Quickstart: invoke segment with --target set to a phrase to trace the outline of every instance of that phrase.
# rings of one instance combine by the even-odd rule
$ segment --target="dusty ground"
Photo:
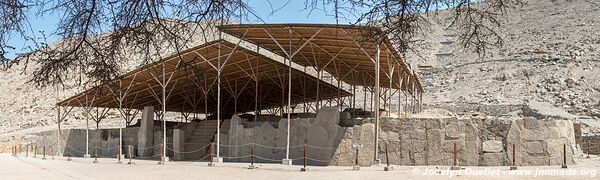
[[[392,179],[405,178],[446,179],[450,177],[458,179],[593,179],[599,179],[597,172],[600,168],[600,160],[596,155],[589,159],[578,159],[578,165],[574,165],[565,170],[555,166],[545,167],[519,167],[519,171],[509,171],[507,167],[467,167],[463,170],[455,171],[438,170],[449,168],[447,167],[422,166],[418,167],[402,166],[395,166],[393,171],[387,172],[383,171],[383,166],[362,167],[360,171],[351,171],[352,167],[309,167],[310,172],[299,172],[300,166],[284,166],[276,164],[260,164],[258,169],[247,169],[248,163],[230,163],[220,164],[216,167],[208,167],[206,162],[170,162],[165,165],[157,165],[157,161],[150,161],[134,160],[135,165],[117,164],[115,159],[100,159],[98,164],[92,163],[93,159],[74,158],[71,162],[61,158],[43,160],[39,158],[26,157],[22,155],[16,158],[6,154],[0,154],[0,179],[127,179],[171,179],[175,178],[198,179],[202,178],[219,179],[256,179],[260,178],[279,179],[309,179],[313,178],[324,179]],[[572,175],[536,175],[536,173],[577,173]],[[529,175],[510,175],[515,172],[522,173],[532,173]],[[489,175],[476,175],[467,173],[486,173]],[[454,174],[438,174],[450,172]]]

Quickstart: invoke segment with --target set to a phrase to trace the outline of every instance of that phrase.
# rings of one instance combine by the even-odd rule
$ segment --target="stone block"
[[[427,164],[430,165],[437,165],[441,164],[443,157],[441,152],[443,152],[442,145],[443,134],[442,134],[441,130],[437,129],[431,129],[427,130]]]
[[[142,117],[140,121],[140,125],[138,131],[138,156],[152,156],[153,154],[154,131],[154,108],[151,106],[147,106],[143,108]]]
[[[541,141],[529,141],[525,143],[524,148],[528,154],[534,155],[541,154],[545,153],[544,148],[544,147]]]
[[[503,149],[503,145],[502,141],[492,140],[486,140],[488,141],[484,141],[482,145],[483,152],[490,152],[494,153],[501,152]]]
[[[340,117],[339,108],[335,107],[322,107],[318,112],[315,120],[317,124],[326,125],[338,125],[340,120]]]
[[[484,153],[483,156],[482,160],[481,165],[486,166],[503,166],[505,161],[504,160],[504,153]]]
[[[184,153],[185,149],[184,148],[185,140],[184,131],[181,129],[178,128],[173,130],[173,146],[174,156],[174,160],[181,161],[179,160],[184,160]]]

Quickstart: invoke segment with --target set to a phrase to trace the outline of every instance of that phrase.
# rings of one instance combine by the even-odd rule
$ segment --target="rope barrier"
[[[189,151],[177,151],[168,147],[167,148],[167,149],[172,151],[176,153],[180,153],[184,154],[197,152],[201,150],[205,149],[211,145],[209,144],[201,148],[195,150]]]
[[[330,160],[321,160],[308,157],[306,158],[309,160],[310,160],[318,162],[330,163]]]
[[[337,148],[322,147],[310,145],[307,144],[306,146],[311,148],[320,149],[321,149],[336,150]]]
[[[251,157],[253,155],[246,155],[244,156],[221,156],[221,158],[226,159],[238,159]]]
[[[282,160],[277,160],[263,157],[255,155],[254,157],[258,158],[259,159],[270,161],[276,162],[280,162]]]
[[[254,143],[245,143],[247,144],[237,145],[224,145],[222,144],[218,146],[222,147],[226,147],[228,148],[235,147],[242,147],[247,146],[252,144]]]

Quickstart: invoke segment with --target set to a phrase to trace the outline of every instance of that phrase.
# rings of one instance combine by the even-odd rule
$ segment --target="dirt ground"
[[[194,179],[201,179],[205,178],[216,179],[312,179],[386,179],[412,178],[423,179],[505,179],[600,179],[597,173],[600,168],[600,160],[596,155],[589,159],[582,158],[577,160],[577,165],[573,165],[566,169],[554,166],[544,167],[533,166],[521,167],[516,171],[509,171],[507,167],[465,167],[461,170],[449,171],[448,167],[422,166],[394,166],[392,171],[383,171],[383,166],[361,167],[360,171],[352,171],[352,167],[309,167],[309,172],[299,172],[301,166],[285,166],[277,164],[258,164],[258,169],[248,169],[248,163],[223,163],[213,167],[208,167],[206,162],[169,162],[164,165],[158,165],[157,161],[141,160],[134,160],[133,166],[126,163],[117,164],[115,159],[98,159],[99,163],[91,163],[95,159],[74,158],[71,162],[62,157],[53,159],[49,157],[43,161],[40,156],[36,158],[23,156],[13,157],[9,154],[0,154],[0,179],[129,179],[171,179],[175,178]]]

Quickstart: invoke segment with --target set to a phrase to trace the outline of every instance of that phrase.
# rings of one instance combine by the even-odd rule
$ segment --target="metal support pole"
[[[458,150],[457,145],[455,142],[453,145],[453,166],[449,169],[452,170],[458,170],[462,169],[458,166]]]
[[[290,53],[288,53],[288,64],[289,62],[288,71],[288,92],[287,121],[287,128],[286,135],[287,133],[286,142],[286,160],[290,162],[286,165],[291,165],[291,161],[289,160],[290,140],[290,128],[291,118],[290,114],[291,102],[291,95],[292,91],[291,82],[291,74],[292,58],[291,54],[292,50],[292,40],[291,38],[292,34],[292,30],[293,29],[289,28],[289,33],[290,37],[289,42]]]
[[[29,147],[29,145],[26,145],[26,156],[24,157],[28,157]]]
[[[166,126],[166,121],[165,117],[166,111],[166,87],[168,82],[166,82],[165,65],[163,61],[162,66],[162,85],[161,83],[162,89],[162,113],[161,118],[163,122],[163,141],[162,145],[165,145],[166,143],[167,138],[166,133],[167,133]],[[164,162],[166,161],[166,153],[165,153],[161,154],[161,161]],[[162,146],[161,149],[162,152],[165,152],[166,150],[166,146]]]
[[[116,163],[123,163],[121,162],[122,150],[122,144],[121,144],[117,146],[119,147],[119,149],[118,162]]]
[[[86,128],[86,148],[84,157],[87,158],[89,158],[89,109],[86,109],[89,107],[84,107],[86,112],[85,111]],[[86,96],[86,100],[87,102],[87,98]]]
[[[376,46],[377,50],[377,54],[375,60],[375,81],[374,94],[376,95],[375,100],[375,106],[374,110],[375,116],[375,126],[374,147],[374,161],[379,164],[379,158],[378,154],[379,150],[379,144],[378,140],[379,136],[379,119],[380,115],[379,111],[380,103],[379,93],[380,83],[380,46],[379,42]]]
[[[221,114],[220,110],[221,100],[221,54],[220,49],[221,51],[220,43],[218,47],[218,51],[217,78],[217,124],[216,151],[216,158],[219,159],[218,162],[220,162],[220,124],[221,118],[220,116]],[[218,36],[221,36],[220,32]]]
[[[37,158],[37,146],[35,145],[33,146],[34,150],[34,154],[33,157],[36,158]]]

